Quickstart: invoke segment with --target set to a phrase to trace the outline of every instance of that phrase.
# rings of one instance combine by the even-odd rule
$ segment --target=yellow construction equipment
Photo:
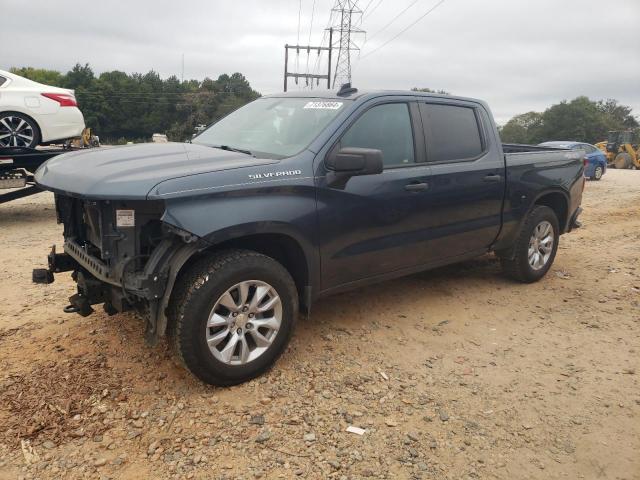
[[[597,143],[596,146],[606,154],[608,166],[619,169],[640,169],[640,146],[632,144],[633,131],[609,131],[607,140]]]

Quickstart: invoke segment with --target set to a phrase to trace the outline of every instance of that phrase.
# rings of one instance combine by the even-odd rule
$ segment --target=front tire
[[[40,132],[37,125],[33,119],[23,114],[15,112],[2,112],[0,115],[0,148],[15,147],[23,147],[34,148],[40,144]]]
[[[558,246],[559,234],[559,226],[557,216],[551,208],[544,206],[535,206],[528,215],[514,245],[511,255],[500,257],[503,270],[509,277],[524,283],[532,283],[541,279],[550,268],[555,258]]]
[[[261,374],[271,367],[286,347],[292,333],[298,309],[298,296],[294,281],[288,271],[272,258],[249,250],[230,250],[219,252],[202,262],[198,262],[180,277],[170,305],[170,333],[176,354],[186,368],[203,381],[213,385],[226,386],[245,382]]]

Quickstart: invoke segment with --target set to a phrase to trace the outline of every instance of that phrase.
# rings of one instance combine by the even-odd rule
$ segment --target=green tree
[[[543,121],[543,114],[531,111],[514,117],[505,124],[500,130],[500,134],[503,142],[508,143],[537,143],[541,137],[541,129]]]
[[[513,117],[500,130],[502,141],[509,143],[535,143],[554,140],[570,140],[591,143],[595,143],[605,139],[609,130],[626,130],[638,127],[638,123],[630,107],[620,104],[615,100],[593,101],[583,95],[570,101],[563,101],[550,107],[541,113],[531,112]]]
[[[415,87],[410,90],[417,92],[434,93],[448,95],[450,95],[450,93],[444,90],[436,90],[426,87],[421,88]]]
[[[541,130],[541,140],[571,140],[583,142],[592,142],[606,134],[607,126],[605,117],[598,108],[596,103],[583,96],[569,102],[563,101],[547,109],[543,114],[543,124]]]
[[[618,103],[617,100],[611,99],[598,101],[596,105],[601,113],[605,115],[607,125],[610,130],[625,130],[638,128],[639,124],[637,120],[632,113],[632,108]]]
[[[90,89],[93,85],[95,79],[93,71],[88,64],[83,65],[76,64],[71,71],[68,72],[64,77],[64,87],[71,89]]]
[[[58,71],[28,67],[16,68],[10,68],[10,72],[36,82],[48,85],[62,87],[64,82],[64,76]]]

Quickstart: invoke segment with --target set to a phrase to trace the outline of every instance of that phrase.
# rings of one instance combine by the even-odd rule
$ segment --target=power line
[[[370,17],[370,16],[380,5],[383,1],[384,0],[379,0],[378,2],[366,16],[365,18],[363,15],[363,19]]]
[[[297,29],[297,45],[300,45],[300,37],[301,21],[302,1],[303,0],[299,0],[298,24]],[[299,52],[297,52],[296,57],[296,71],[298,70],[299,66]]]
[[[315,8],[316,0],[313,0],[310,25],[308,40],[307,45],[311,45],[311,39],[313,28],[313,24]],[[306,72],[308,75],[309,71],[309,52],[308,52],[306,60]]]
[[[392,24],[401,16],[414,5],[421,0],[415,0],[412,2],[383,27],[379,30],[374,33],[369,37],[367,38],[363,44],[363,47],[367,41],[371,40],[375,37],[380,33],[382,32]]]
[[[333,22],[333,18],[334,12],[332,9],[330,12],[328,21],[324,30],[323,36],[319,46],[324,46],[325,42],[329,29]],[[323,52],[322,50],[318,56],[317,56],[315,64],[313,71],[314,74],[318,72],[320,67],[320,63]],[[329,48],[333,47],[329,44]]]
[[[405,32],[414,26],[421,20],[433,11],[442,4],[446,0],[441,0],[431,8],[412,23],[402,30],[397,34],[388,40],[378,47],[364,55],[360,59],[360,61],[364,59],[383,48],[383,47],[387,45],[397,38]]]
[[[363,17],[364,15],[368,9],[371,4],[372,4],[374,0],[369,0],[369,1],[366,6],[365,8],[364,6],[362,13],[363,11]]]

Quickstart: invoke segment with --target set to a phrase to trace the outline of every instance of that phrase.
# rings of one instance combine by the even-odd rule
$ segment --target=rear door
[[[501,226],[502,206],[505,189],[505,169],[504,158],[495,134],[495,129],[487,111],[478,103],[443,99],[430,99],[419,102],[425,137],[427,162],[431,167],[430,187],[428,192],[429,200],[429,234],[431,238],[427,254],[430,262],[439,262],[447,258],[461,256],[489,248],[496,238]]]

